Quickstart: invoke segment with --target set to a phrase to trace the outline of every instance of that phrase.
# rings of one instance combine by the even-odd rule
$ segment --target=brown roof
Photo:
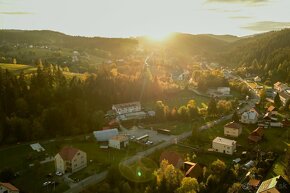
[[[269,107],[268,107],[267,111],[270,112],[277,110],[276,109],[276,107],[272,105]]]
[[[248,137],[248,139],[254,142],[257,142],[261,140],[264,134],[263,128],[259,127],[258,128],[251,132],[251,133]]]
[[[11,191],[18,191],[20,190],[16,188],[16,187],[9,183],[4,183],[0,182],[0,186],[2,186],[10,190]]]
[[[78,149],[71,147],[63,147],[59,153],[63,160],[67,160],[69,161],[73,159],[73,158],[79,150],[80,149]]]
[[[199,164],[190,162],[191,167],[186,171],[185,176],[190,176],[188,175],[192,174],[192,176],[197,177],[197,178],[201,176],[202,174],[202,168]],[[186,161],[185,164],[187,163]]]
[[[224,127],[228,127],[234,129],[241,129],[241,125],[235,122],[229,122],[231,123],[227,123]]]
[[[260,183],[260,180],[252,179],[250,179],[248,183],[249,185],[254,187],[258,187]]]
[[[264,131],[263,128],[259,127],[258,128],[253,131],[252,131],[250,135],[258,136],[262,137],[264,135]]]
[[[172,151],[167,151],[163,152],[160,156],[160,162],[164,161],[162,160],[167,160],[169,164],[171,164],[175,167],[180,167],[179,165],[182,161],[183,163],[183,160],[181,156],[176,152]]]

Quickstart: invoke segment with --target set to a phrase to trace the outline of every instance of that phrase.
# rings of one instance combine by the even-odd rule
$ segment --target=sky
[[[229,34],[242,36],[290,27],[290,0],[0,0],[0,29],[48,30],[59,31],[71,35],[113,37],[128,37],[144,35],[160,38],[172,32],[178,32],[194,34]]]

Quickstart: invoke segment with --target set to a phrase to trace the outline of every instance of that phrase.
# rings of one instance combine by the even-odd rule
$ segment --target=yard
[[[197,106],[199,107],[203,107],[202,104],[203,103],[207,104],[209,100],[209,98],[200,96],[196,94],[192,91],[187,90],[183,90],[174,95],[166,97],[165,99],[160,99],[164,104],[169,106],[171,108],[177,107],[178,108],[183,105],[187,105],[188,101],[192,99],[195,100]],[[154,109],[157,99],[156,101],[152,101],[146,102],[144,103],[144,107],[150,109]]]
[[[73,138],[59,139],[48,141],[44,143],[40,143],[44,148],[45,152],[37,152],[31,149],[29,145],[19,145],[15,147],[0,150],[1,158],[5,156],[5,159],[0,159],[0,171],[4,168],[10,168],[19,174],[12,182],[20,189],[26,192],[43,192],[47,189],[53,188],[55,187],[50,185],[43,188],[43,183],[47,181],[57,181],[55,192],[63,192],[67,187],[63,181],[63,179],[54,175],[55,171],[54,162],[49,162],[44,164],[40,164],[41,161],[50,156],[55,156],[58,151],[64,146],[72,146],[81,149],[87,153],[88,167],[72,175],[71,178],[83,179],[91,175],[102,171],[108,168],[112,164],[119,164],[119,162],[133,155],[138,151],[148,148],[136,143],[131,143],[125,150],[109,149],[100,149],[98,144],[92,136],[88,139],[83,136],[79,136]],[[47,178],[48,173],[52,173],[53,178]],[[34,164],[34,166],[29,166],[29,164]]]

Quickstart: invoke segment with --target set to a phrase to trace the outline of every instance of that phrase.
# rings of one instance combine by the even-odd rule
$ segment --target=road
[[[153,153],[158,150],[163,149],[178,142],[191,136],[192,135],[192,131],[188,131],[177,136],[171,136],[168,140],[161,143],[149,149],[142,152],[139,152],[135,155],[120,163],[123,164],[131,164],[137,161],[142,158],[147,156]],[[96,174],[85,179],[78,183],[72,185],[69,190],[64,193],[75,193],[79,192],[85,188],[86,187],[100,182],[106,178],[108,174],[108,170],[103,172],[99,174]],[[209,122],[205,125],[201,126],[198,130],[200,131],[205,130],[214,126],[218,124],[223,121],[229,120],[231,119],[233,114],[228,115],[220,118],[211,122]],[[242,113],[249,110],[254,107],[256,103],[259,98],[255,92],[252,92],[253,96],[253,98],[248,100],[248,103],[242,108],[238,110],[238,113]],[[241,79],[241,78],[231,74],[231,76],[243,82],[248,86],[249,86],[245,80]],[[144,64],[148,66],[147,61],[150,57],[149,55],[145,60]]]

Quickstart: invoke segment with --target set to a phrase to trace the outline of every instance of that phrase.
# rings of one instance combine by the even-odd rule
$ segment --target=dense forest
[[[284,81],[289,83],[290,81],[290,29],[284,29],[284,30],[265,33],[246,38],[243,38],[228,45],[220,52],[216,55],[216,59],[222,64],[233,67],[237,68],[241,67],[244,68],[243,73],[247,72],[264,77],[264,81],[268,80],[272,82],[279,81]]]
[[[110,109],[112,104],[131,101],[139,100],[142,92],[142,100],[162,98],[162,95],[169,89],[163,87],[161,83],[157,78],[153,79],[147,79],[146,71],[138,76],[130,76],[119,74],[117,72],[109,70],[105,67],[97,73],[89,75],[85,80],[81,80],[75,77],[71,78],[64,76],[61,68],[53,65],[49,65],[44,67],[39,66],[36,72],[25,76],[22,72],[19,76],[13,74],[6,70],[0,70],[0,143],[13,143],[17,142],[51,137],[87,133],[101,128],[104,123],[104,115],[106,111]]]

